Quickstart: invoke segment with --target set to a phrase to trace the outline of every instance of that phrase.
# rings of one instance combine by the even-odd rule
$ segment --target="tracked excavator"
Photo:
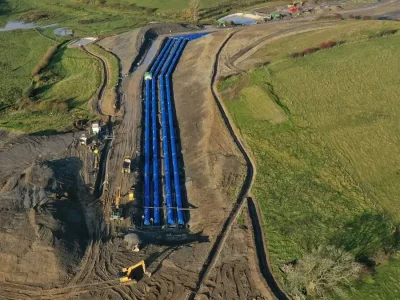
[[[180,247],[175,246],[167,249],[160,253],[154,257],[147,260],[150,265],[149,269],[146,270],[146,265],[144,259],[136,264],[131,266],[127,268],[123,268],[119,273],[120,284],[123,285],[133,284],[138,282],[146,276],[150,277],[160,264],[172,253]]]
[[[119,273],[119,277],[120,283],[121,285],[125,285],[134,284],[140,281],[145,275],[149,277],[150,277],[150,273],[146,272],[146,268],[144,260],[143,260],[138,263],[127,268],[123,268]]]
[[[113,204],[111,215],[110,219],[113,220],[121,220],[123,219],[122,214],[122,209],[120,208],[121,192],[121,187],[118,188],[118,193]]]

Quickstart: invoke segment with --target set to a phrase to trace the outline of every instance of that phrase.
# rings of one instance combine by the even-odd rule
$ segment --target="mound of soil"
[[[23,136],[15,138],[3,133],[2,138],[3,142],[0,154],[0,224],[0,280],[19,282],[26,284],[38,285],[49,288],[54,284],[66,281],[76,270],[84,253],[88,238],[88,232],[79,191],[84,185],[80,173],[83,167],[83,163],[80,158],[75,155],[74,136],[69,134],[45,137],[35,137]]]

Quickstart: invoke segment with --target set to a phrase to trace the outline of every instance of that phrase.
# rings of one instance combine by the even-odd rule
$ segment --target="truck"
[[[125,173],[130,174],[131,172],[131,157],[127,156],[125,156],[124,159],[122,169],[122,173],[125,174]]]

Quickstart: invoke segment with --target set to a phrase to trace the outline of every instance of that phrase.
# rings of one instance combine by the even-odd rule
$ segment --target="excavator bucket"
[[[127,285],[134,284],[138,282],[143,278],[146,273],[145,263],[143,260],[138,263],[127,268],[123,268],[119,273],[119,278],[121,286],[122,285]]]

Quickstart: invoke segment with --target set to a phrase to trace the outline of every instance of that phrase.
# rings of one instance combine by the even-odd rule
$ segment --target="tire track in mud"
[[[190,299],[195,299],[197,294],[201,291],[203,284],[214,267],[220,255],[232,226],[238,217],[247,200],[253,203],[251,192],[251,188],[254,182],[256,171],[255,164],[240,138],[240,134],[231,119],[224,104],[219,97],[216,85],[216,81],[218,74],[218,67],[221,53],[231,38],[240,31],[238,30],[231,33],[220,46],[216,55],[211,82],[211,90],[216,103],[227,128],[236,145],[245,159],[247,166],[247,174],[237,201],[234,206],[215,242],[208,257],[205,262],[199,276],[199,280],[195,289],[190,296]],[[263,276],[274,295],[279,299],[289,299],[275,279],[272,274],[265,245],[265,236],[259,226],[261,221],[258,210],[248,210],[253,224],[254,241],[256,246],[260,272]],[[265,276],[265,272],[260,271],[266,269],[271,276]]]

